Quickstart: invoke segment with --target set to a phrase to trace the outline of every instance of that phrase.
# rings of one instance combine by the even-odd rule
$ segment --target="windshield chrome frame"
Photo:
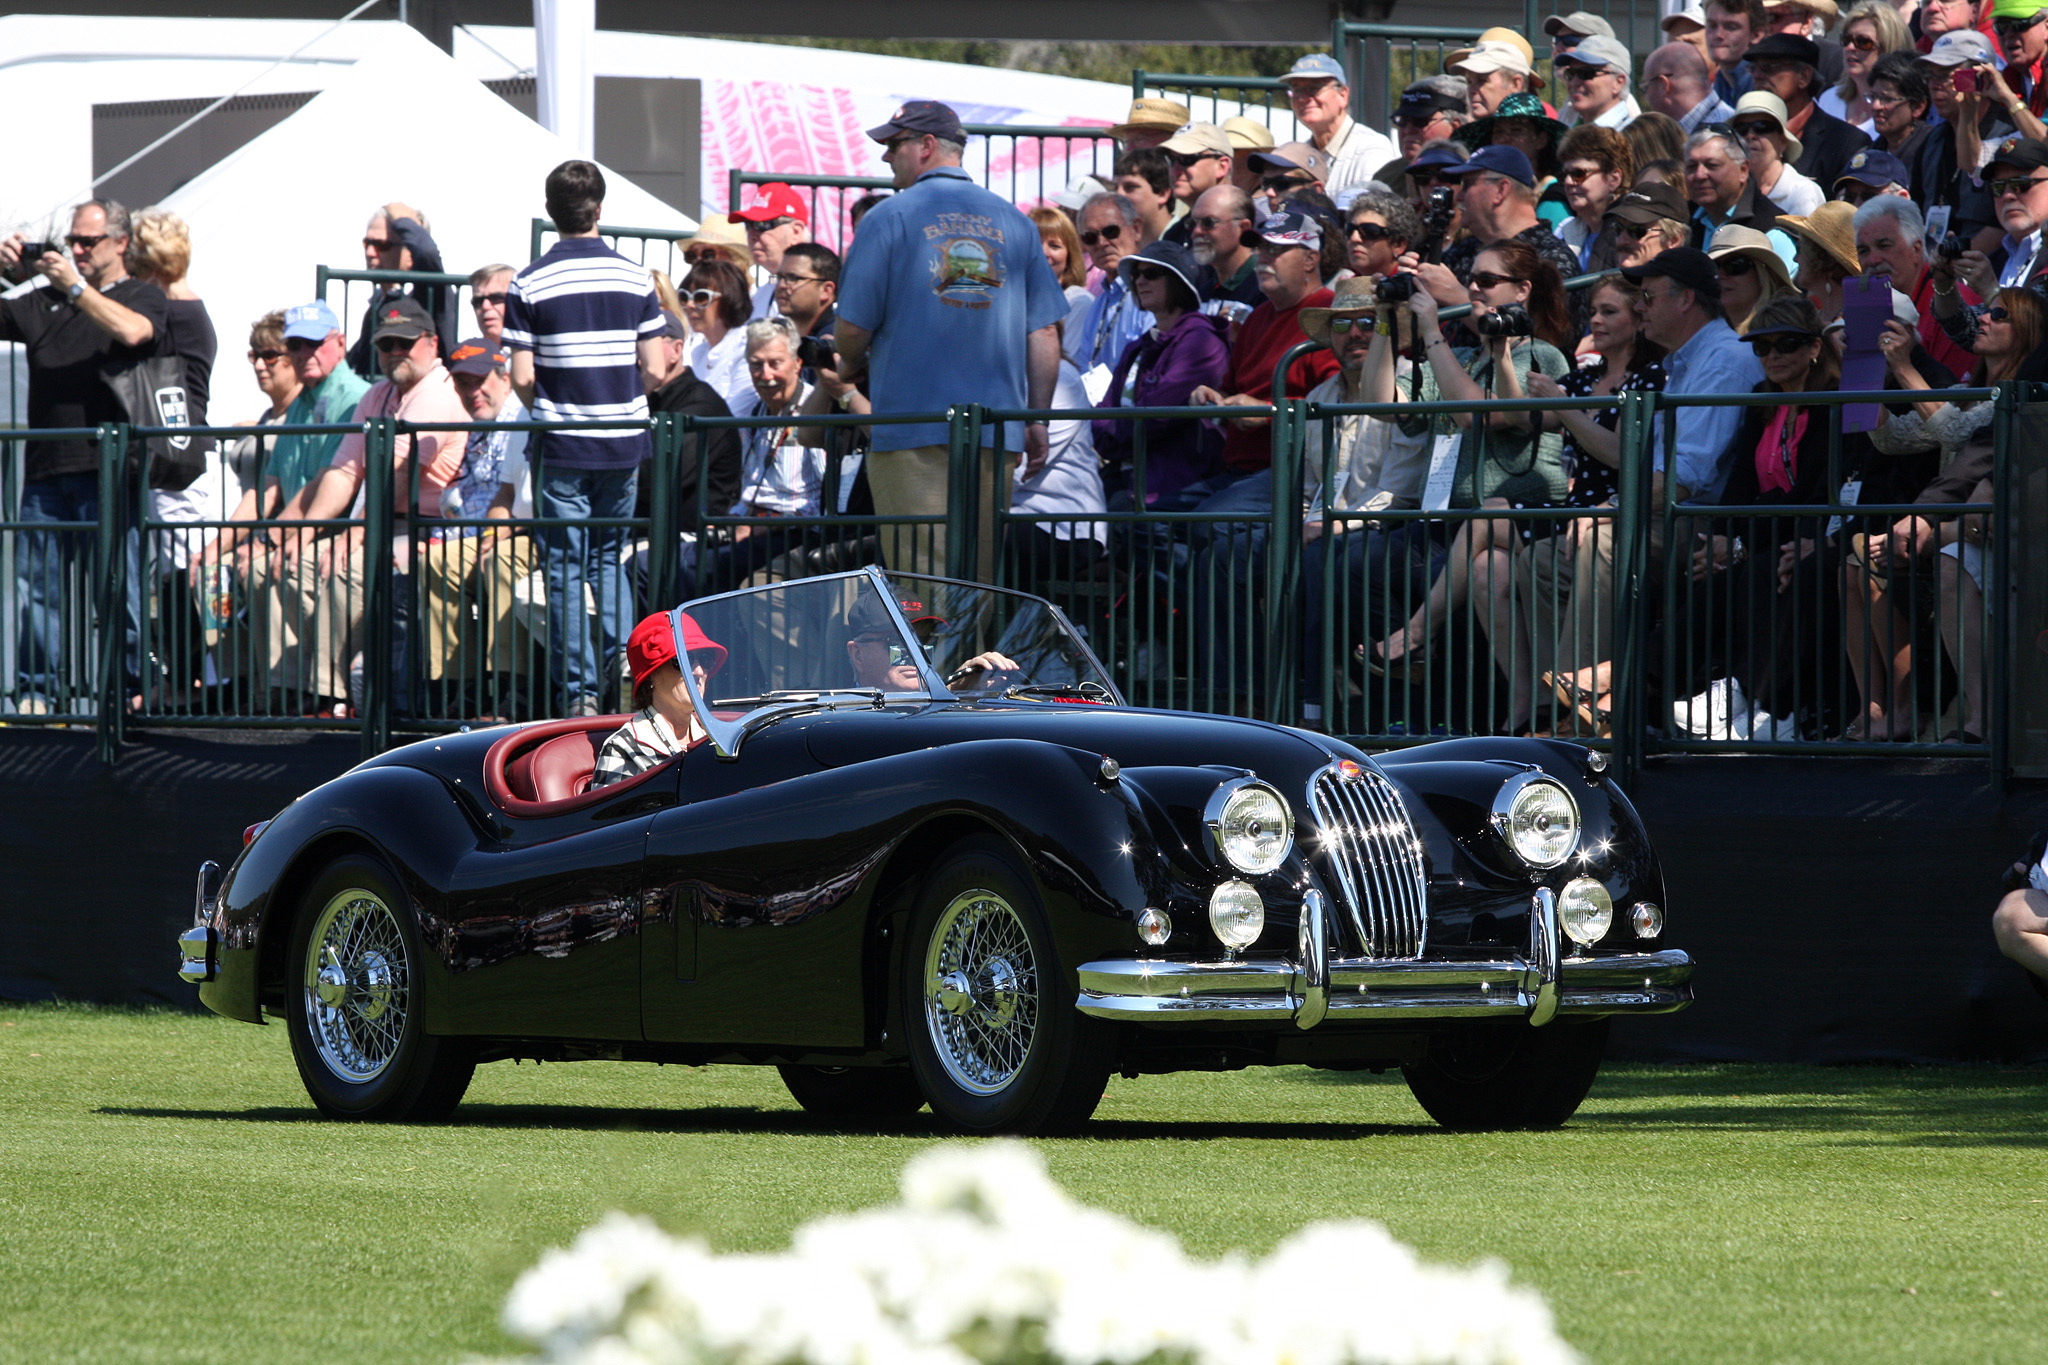
[[[1094,652],[1090,643],[1061,608],[1048,599],[1018,589],[905,571],[897,576],[955,587],[973,589],[999,595],[1025,598],[1043,607],[1062,628],[1095,672],[1101,686],[1107,689],[1112,704],[1126,708],[1129,704],[1115,684],[1113,675]],[[887,571],[869,566],[882,580],[885,586],[883,595],[894,609],[896,600],[894,590],[886,586],[888,577]],[[944,695],[959,700],[986,700],[982,697],[962,698],[947,689]],[[1005,699],[1031,701],[1029,697]]]

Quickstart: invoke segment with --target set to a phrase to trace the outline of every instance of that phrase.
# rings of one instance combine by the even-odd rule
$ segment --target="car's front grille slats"
[[[1420,958],[1424,948],[1427,924],[1425,881],[1421,846],[1398,794],[1384,776],[1367,767],[1348,777],[1335,766],[1321,771],[1311,784],[1310,804],[1322,836],[1322,852],[1341,889],[1365,957],[1396,960]]]

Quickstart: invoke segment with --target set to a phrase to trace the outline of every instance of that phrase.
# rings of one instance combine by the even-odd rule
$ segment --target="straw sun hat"
[[[1862,267],[1855,240],[1853,222],[1857,206],[1839,200],[1824,203],[1810,215],[1781,215],[1776,221],[1776,226],[1823,249],[1850,276],[1861,275]]]
[[[1335,349],[1337,344],[1332,338],[1330,325],[1332,317],[1375,318],[1378,305],[1375,281],[1354,275],[1341,281],[1335,286],[1331,306],[1302,309],[1299,315],[1299,325],[1307,336]]]

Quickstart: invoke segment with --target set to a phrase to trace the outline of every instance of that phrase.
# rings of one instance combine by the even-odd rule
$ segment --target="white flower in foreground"
[[[1255,1264],[1234,1253],[1215,1261],[1192,1261],[1174,1236],[1071,1201],[1049,1178],[1037,1153],[1019,1143],[935,1147],[906,1164],[897,1206],[816,1220],[797,1230],[785,1254],[716,1256],[695,1240],[669,1239],[648,1221],[614,1214],[521,1277],[505,1307],[504,1325],[558,1365],[1434,1365],[1570,1365],[1578,1358],[1560,1337],[1540,1295],[1510,1285],[1505,1266],[1491,1260],[1468,1270],[1428,1266],[1377,1224],[1361,1221],[1313,1224]]]

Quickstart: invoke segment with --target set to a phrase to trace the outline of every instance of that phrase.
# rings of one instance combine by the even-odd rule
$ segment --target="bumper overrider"
[[[180,934],[178,942],[181,954],[180,978],[188,982],[204,983],[215,979],[219,965],[220,935],[215,920],[214,898],[221,884],[222,870],[216,862],[206,861],[201,864],[197,877],[193,926]]]
[[[1331,960],[1327,911],[1323,895],[1313,890],[1305,897],[1297,959],[1192,962],[1134,958],[1097,960],[1080,966],[1078,1010],[1096,1018],[1153,1025],[1286,1023],[1310,1030],[1328,1019],[1350,1022],[1386,1019],[1526,1016],[1532,1025],[1547,1024],[1560,1013],[1585,1016],[1670,1013],[1691,1004],[1693,961],[1681,950],[1576,958],[1564,957],[1554,894],[1546,887],[1533,895],[1529,951],[1500,961]]]

